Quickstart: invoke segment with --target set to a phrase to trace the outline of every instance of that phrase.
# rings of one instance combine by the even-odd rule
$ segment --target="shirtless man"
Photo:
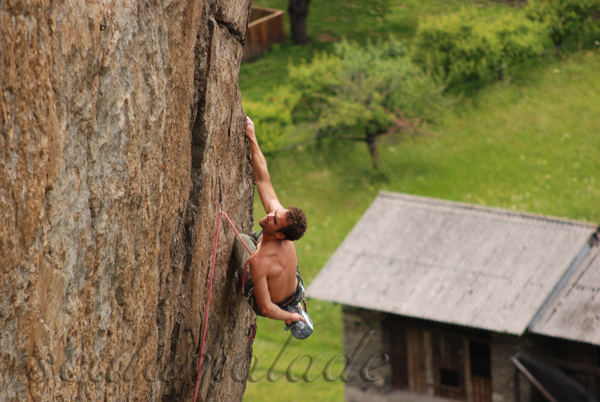
[[[246,116],[246,126],[245,133],[250,144],[254,177],[260,197],[267,215],[259,221],[262,231],[262,235],[258,240],[255,250],[249,258],[250,276],[253,283],[255,310],[260,314],[273,319],[285,321],[287,325],[299,320],[307,321],[299,314],[287,312],[284,308],[287,303],[295,303],[299,292],[303,291],[300,277],[297,271],[298,264],[293,240],[299,239],[306,229],[306,218],[303,211],[294,207],[284,208],[279,201],[271,183],[266,160],[260,149],[255,135],[254,124],[250,118]]]

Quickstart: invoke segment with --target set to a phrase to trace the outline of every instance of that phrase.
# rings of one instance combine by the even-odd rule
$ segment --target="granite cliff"
[[[251,0],[92,1],[7,0],[0,3],[0,401],[103,400],[189,400],[193,399],[218,205],[217,164],[222,163],[224,208],[241,230],[249,230],[252,222],[252,176],[244,134],[244,118],[237,81]],[[241,400],[250,363],[251,343],[245,332],[255,317],[240,295],[240,272],[230,261],[234,233],[224,226],[219,244],[207,340],[199,394],[199,400]]]

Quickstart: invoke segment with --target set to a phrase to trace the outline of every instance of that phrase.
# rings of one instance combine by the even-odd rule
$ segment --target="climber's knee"
[[[250,255],[242,243],[239,238],[236,237],[234,242],[232,258],[234,259],[234,263],[242,268],[244,267],[246,262]],[[251,252],[255,251],[256,245],[256,240],[251,236],[245,234],[241,234],[241,238]]]

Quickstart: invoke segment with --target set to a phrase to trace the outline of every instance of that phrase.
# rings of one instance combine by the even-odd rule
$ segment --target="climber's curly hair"
[[[301,238],[306,230],[307,226],[307,222],[305,213],[299,208],[295,207],[289,207],[286,215],[286,219],[291,223],[287,227],[280,229],[279,232],[283,234],[287,240],[297,240]]]

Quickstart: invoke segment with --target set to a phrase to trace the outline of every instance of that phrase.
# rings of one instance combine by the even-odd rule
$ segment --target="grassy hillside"
[[[384,137],[381,148],[381,170],[373,171],[365,144],[342,142],[325,142],[319,147],[312,143],[295,151],[268,156],[268,161],[274,185],[283,204],[304,207],[309,219],[309,228],[304,238],[297,243],[300,264],[306,282],[310,283],[380,190],[396,191],[596,222],[600,222],[600,73],[600,50],[596,49],[548,60],[542,65],[532,66],[510,81],[486,87],[473,96],[464,98],[420,136],[400,135]],[[288,336],[280,322],[259,318],[257,337],[254,344],[254,368],[249,379],[244,401],[297,400],[343,401],[343,382],[336,378],[343,371],[340,312],[339,306],[311,299],[309,308],[316,325],[316,333],[306,341],[292,341],[285,347]],[[304,49],[286,45],[278,48],[259,61],[243,65],[240,82],[244,99],[257,99],[268,94],[270,88],[285,84],[285,66],[292,57],[308,57],[317,49],[327,48],[327,44],[314,43]],[[408,36],[415,30],[414,18],[408,18],[409,10],[417,15],[438,12],[467,2],[431,2],[406,2],[393,8],[394,12],[386,20],[394,30]],[[341,19],[331,36],[354,32],[350,23],[344,25],[344,14],[320,9],[338,1],[311,3],[310,35],[328,33],[325,18]],[[382,29],[368,29],[371,25],[358,22],[356,37],[362,37],[366,31],[379,35]],[[285,8],[286,1],[261,1],[261,4]],[[256,202],[256,217],[263,216],[262,206]]]

